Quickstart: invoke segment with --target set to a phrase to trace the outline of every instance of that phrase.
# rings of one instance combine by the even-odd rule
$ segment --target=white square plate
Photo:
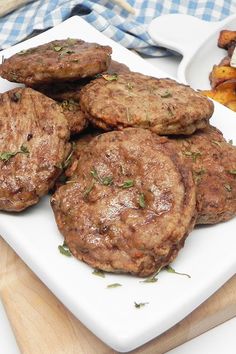
[[[213,22],[205,21],[189,15],[181,14],[167,14],[156,18],[151,21],[148,31],[153,40],[160,45],[184,55],[180,63],[177,75],[180,81],[188,84],[195,89],[209,89],[210,87],[209,75],[212,70],[213,65],[218,64],[227,54],[227,50],[217,47],[218,38],[221,30],[225,29],[230,30],[236,30],[236,14],[230,16],[221,21]],[[170,27],[175,28],[175,31],[169,31]]]
[[[236,218],[224,223],[207,227],[199,227],[191,233],[173,266],[176,270],[190,274],[191,279],[162,271],[157,283],[143,283],[137,278],[132,276],[108,274],[103,278],[93,275],[90,267],[74,258],[68,258],[61,255],[58,251],[58,245],[64,242],[57,228],[52,211],[49,204],[49,197],[44,197],[39,204],[19,214],[0,213],[0,233],[3,237],[25,262],[78,319],[103,341],[116,350],[122,352],[129,351],[147,342],[165,331],[185,317],[206,299],[234,274],[236,269]],[[128,65],[132,70],[159,77],[169,76],[158,70],[136,55],[109,39],[78,17],[73,17],[58,26],[40,35],[15,46],[2,52],[5,58],[18,51],[57,39],[70,37],[112,46],[113,50],[113,58]],[[236,122],[234,113],[216,103],[215,112],[211,122],[224,132],[226,138],[236,139]],[[0,91],[4,91],[16,85],[0,79]],[[108,290],[107,285],[112,283],[121,283],[121,287]],[[134,302],[147,302],[146,306],[138,309],[134,306]]]

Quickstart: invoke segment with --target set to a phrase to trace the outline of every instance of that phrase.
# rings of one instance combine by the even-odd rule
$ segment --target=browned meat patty
[[[80,135],[78,139],[72,142],[73,144],[73,153],[71,157],[70,163],[68,167],[65,171],[65,175],[67,178],[71,177],[75,174],[76,176],[76,171],[78,166],[78,162],[82,154],[86,153],[86,150],[89,145],[90,141],[96,136],[100,134],[101,134],[101,132],[97,130],[98,131],[95,130],[91,132],[86,134]]]
[[[43,85],[34,86],[34,89],[45,94],[45,95],[59,101],[68,100],[73,100],[79,103],[80,90],[88,83],[96,77],[86,77],[86,78],[71,82],[60,82]],[[111,60],[110,64],[106,72],[106,73],[111,74],[118,74],[124,72],[130,72],[129,68],[124,64]]]
[[[64,236],[66,243],[74,256],[94,267],[113,272],[125,272],[135,274],[139,276],[147,276],[169,263],[176,257],[179,250],[184,244],[185,239],[192,228],[195,220],[195,188],[191,173],[184,165],[171,147],[166,138],[161,138],[144,129],[129,128],[122,131],[115,131],[99,135],[91,140],[85,150],[81,152],[76,171],[66,185],[60,187],[52,197],[51,203],[59,229]]]
[[[197,224],[212,224],[227,220],[236,215],[236,147],[226,142],[221,132],[212,126],[206,128],[198,131],[193,135],[184,139],[177,140],[178,146],[181,155],[185,157],[187,165],[192,169],[194,178],[197,186],[197,209],[198,211]]]
[[[65,100],[58,104],[62,105],[61,106],[63,110],[63,112],[68,122],[69,129],[71,134],[76,134],[81,132],[87,127],[88,123],[88,121],[84,113],[80,108],[80,104],[71,99],[68,100]]]
[[[111,60],[110,64],[107,70],[107,73],[112,75],[113,74],[118,74],[128,72],[130,72],[130,69],[125,64],[112,60]]]
[[[0,76],[10,81],[22,83],[31,86],[38,84],[55,82],[56,81],[70,81],[77,80],[81,78],[93,76],[108,69],[111,60],[110,56],[112,51],[111,47],[101,45],[94,43],[89,43],[76,39],[66,39],[64,40],[56,40],[37,47],[22,51],[5,60],[3,64],[0,67]]]
[[[61,167],[69,152],[70,146],[67,142],[69,135],[69,131],[67,127],[67,122],[57,103],[43,95],[29,88],[18,88],[0,95],[0,210],[11,211],[20,211],[38,202],[41,196],[47,193],[61,172]]]
[[[118,129],[124,128],[129,126],[147,128],[156,133],[161,134],[191,134],[197,129],[205,127],[213,112],[214,107],[211,101],[189,87],[178,83],[170,79],[159,79],[132,72],[116,75],[104,75],[100,78],[94,80],[83,88],[80,95],[80,103],[82,110],[86,113],[93,124],[105,130]]]

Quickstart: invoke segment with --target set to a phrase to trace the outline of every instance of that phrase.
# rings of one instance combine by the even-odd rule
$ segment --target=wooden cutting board
[[[49,353],[66,354],[111,354],[118,353],[106,345],[96,337],[77,320],[56,298],[48,289],[30,270],[6,243],[0,237],[0,249],[1,253],[0,262],[0,295],[17,340],[21,353],[26,354],[45,354]],[[236,315],[236,276],[234,276],[221,288],[211,297],[182,321],[160,336],[134,351],[129,353],[144,354],[161,354],[191,339]]]

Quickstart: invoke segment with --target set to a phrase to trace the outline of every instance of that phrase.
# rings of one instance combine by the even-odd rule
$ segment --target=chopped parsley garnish
[[[232,187],[228,184],[225,184],[224,186],[227,191],[230,192],[232,191]]]
[[[63,100],[60,104],[60,105],[64,110],[73,111],[75,110],[76,106],[78,106],[78,104],[72,99],[68,99],[70,100]]]
[[[114,74],[110,75],[112,74],[106,74],[100,75],[107,81],[116,81],[118,79],[118,75],[116,73]]]
[[[90,193],[94,187],[94,183],[91,184],[91,185],[86,188],[83,194],[84,199],[87,199]]]
[[[69,257],[73,256],[72,255],[68,247],[64,241],[63,245],[59,245],[58,248],[60,253],[65,256]]]
[[[18,102],[21,98],[21,93],[17,92],[14,92],[11,97],[11,100],[14,102]]]
[[[145,208],[145,206],[146,206],[144,193],[141,193],[139,196],[139,204],[141,208]]]
[[[159,95],[163,98],[173,97],[172,96],[172,94],[168,91],[166,91],[164,92]]]
[[[232,170],[228,170],[228,174],[229,173],[233,175],[236,175],[236,169],[230,169]]]
[[[77,43],[77,39],[71,38],[67,38],[66,42],[70,45],[73,45]]]
[[[202,177],[206,172],[207,171],[203,168],[202,168],[198,170],[193,170],[192,174],[193,173],[194,182],[197,184],[201,181]]]
[[[222,147],[221,144],[221,142],[215,140],[211,140],[211,143],[220,147]]]
[[[127,83],[127,87],[130,91],[131,90],[133,89],[133,85],[131,83]]]
[[[126,107],[126,111],[127,121],[130,122],[130,114],[129,107]]]
[[[202,155],[200,152],[185,151],[181,153],[184,153],[182,154],[188,157],[191,157],[193,162],[196,162],[196,159]]]
[[[105,278],[105,274],[102,270],[96,269],[94,269],[92,273],[92,274],[100,277]]]
[[[68,49],[64,49],[58,54],[61,56],[63,56],[67,54],[69,55],[70,54],[76,53],[72,50]]]
[[[158,281],[158,278],[157,277],[160,272],[162,268],[160,267],[154,274],[149,277],[148,277],[144,280],[139,282],[146,283],[154,283]]]
[[[140,309],[140,308],[145,306],[146,305],[150,303],[146,302],[143,302],[139,303],[135,302],[134,303],[135,308]]]
[[[21,55],[30,54],[32,51],[32,49],[27,49],[25,50],[21,50],[21,51],[17,53],[17,55]]]
[[[65,169],[70,165],[72,157],[73,154],[76,146],[76,145],[73,141],[72,146],[72,147],[71,151],[67,157],[65,161],[57,165],[57,167],[63,170]]]
[[[113,178],[112,176],[100,177],[98,174],[97,170],[94,167],[90,172],[90,173],[96,181],[103,185],[108,186],[110,186],[113,182]]]
[[[127,180],[125,181],[124,181],[122,185],[119,186],[124,189],[130,188],[134,186],[134,180]]]
[[[169,265],[168,265],[163,268],[163,269],[170,273],[173,273],[179,275],[185,276],[189,278],[191,278],[191,276],[189,274],[178,272],[173,268]]]
[[[57,52],[61,51],[63,48],[64,47],[58,46],[53,46],[53,50]]]
[[[122,286],[120,283],[114,283],[107,285],[107,288],[116,288]]]
[[[227,142],[232,145],[233,145],[233,140],[231,139]]]
[[[23,144],[22,146],[21,144],[20,150],[13,152],[4,152],[0,153],[0,160],[4,161],[5,162],[6,162],[11,158],[21,153],[22,154],[28,155],[29,153],[29,151],[27,147]]]

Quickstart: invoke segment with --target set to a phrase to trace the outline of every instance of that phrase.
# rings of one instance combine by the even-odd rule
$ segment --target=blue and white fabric
[[[156,46],[147,33],[147,28],[152,19],[163,14],[176,13],[189,14],[208,21],[219,21],[232,14],[236,13],[236,0],[225,0],[205,1],[201,0],[197,1],[189,0],[126,0],[130,5],[135,8],[136,14],[132,15],[109,0],[92,0],[78,1],[72,0],[68,1],[64,0],[34,0],[17,10],[5,16],[0,18],[0,49],[4,49],[23,40],[37,31],[42,31],[52,27],[60,23],[66,19],[74,15],[79,15],[98,30],[107,36],[126,47],[148,55],[162,56],[167,54]]]

